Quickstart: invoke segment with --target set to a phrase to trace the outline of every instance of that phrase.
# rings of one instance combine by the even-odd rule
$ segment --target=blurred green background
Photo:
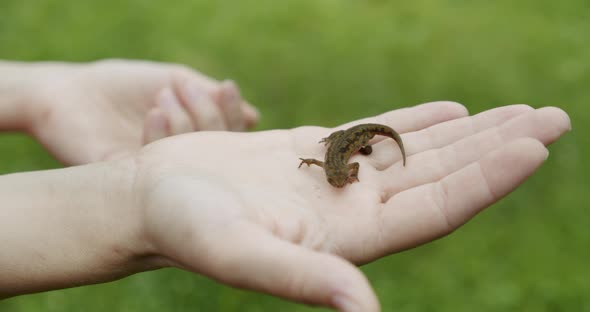
[[[587,0],[463,1],[401,1],[299,0],[213,1],[182,0],[171,2],[139,0],[68,1],[64,0],[0,0],[0,59],[89,61],[104,58],[135,58],[185,63],[217,78],[232,78],[238,82],[245,97],[258,106],[264,116],[258,129],[285,128],[308,124],[330,126],[397,108],[435,100],[454,100],[465,104],[472,113],[507,104],[527,103],[535,107],[550,105],[561,107],[570,114],[574,130],[550,148],[551,156],[544,166],[522,187],[448,237],[419,248],[388,257],[362,267],[374,286],[386,311],[590,311],[590,223],[589,202],[590,68],[590,5]],[[249,292],[232,289],[192,274],[172,269],[140,274],[112,283],[19,297],[0,302],[0,311],[304,311],[316,309]],[[32,140],[17,134],[0,135],[0,173],[56,167],[60,166]]]

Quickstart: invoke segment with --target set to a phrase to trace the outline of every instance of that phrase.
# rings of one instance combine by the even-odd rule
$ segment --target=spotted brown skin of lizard
[[[319,143],[324,143],[328,148],[323,162],[315,159],[306,159],[300,158],[301,162],[299,168],[304,164],[321,166],[324,170],[328,181],[332,186],[339,188],[343,187],[347,184],[355,181],[359,181],[358,176],[359,166],[358,162],[348,164],[348,161],[353,154],[360,151],[363,155],[369,155],[372,151],[372,147],[367,143],[376,135],[380,135],[389,137],[395,140],[401,150],[404,167],[406,162],[405,150],[400,135],[390,127],[384,125],[371,123],[356,125],[346,130],[342,130],[331,133],[328,137],[322,139]]]

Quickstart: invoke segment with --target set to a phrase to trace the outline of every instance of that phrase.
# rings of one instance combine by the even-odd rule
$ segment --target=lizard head
[[[327,177],[327,181],[333,186],[338,188],[342,188],[347,184],[359,180],[350,176],[348,171],[339,171],[337,172],[333,172]]]

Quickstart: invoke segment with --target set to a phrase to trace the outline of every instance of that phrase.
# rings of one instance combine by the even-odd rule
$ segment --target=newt
[[[403,167],[406,163],[406,156],[402,140],[399,134],[391,128],[385,125],[368,123],[357,125],[345,130],[340,130],[332,133],[327,137],[320,140],[319,143],[324,143],[328,148],[323,162],[315,159],[310,159],[298,158],[301,160],[298,169],[304,164],[321,166],[324,170],[328,181],[332,186],[339,188],[343,187],[349,183],[358,182],[359,163],[356,162],[348,164],[348,161],[353,154],[358,151],[365,155],[372,153],[372,147],[367,143],[376,135],[380,135],[389,137],[395,140],[401,151],[403,159]]]

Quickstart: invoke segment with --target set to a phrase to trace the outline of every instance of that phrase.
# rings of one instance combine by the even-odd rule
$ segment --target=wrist
[[[67,96],[63,91],[72,81],[71,69],[77,68],[80,64],[60,62],[37,62],[33,63],[0,61],[0,130],[11,131],[24,131],[31,132],[37,123],[45,119],[52,109],[49,105],[57,98]]]
[[[104,209],[105,220],[104,225],[105,233],[109,238],[107,242],[105,255],[114,266],[127,268],[125,275],[143,271],[156,269],[162,266],[147,232],[145,224],[143,203],[136,189],[137,168],[135,158],[127,157],[123,159],[89,165],[101,176],[99,189],[100,193],[96,201],[104,200],[104,204],[96,209]]]
[[[25,130],[30,123],[30,116],[32,101],[32,97],[34,82],[33,65],[28,63],[0,61],[0,130]]]

